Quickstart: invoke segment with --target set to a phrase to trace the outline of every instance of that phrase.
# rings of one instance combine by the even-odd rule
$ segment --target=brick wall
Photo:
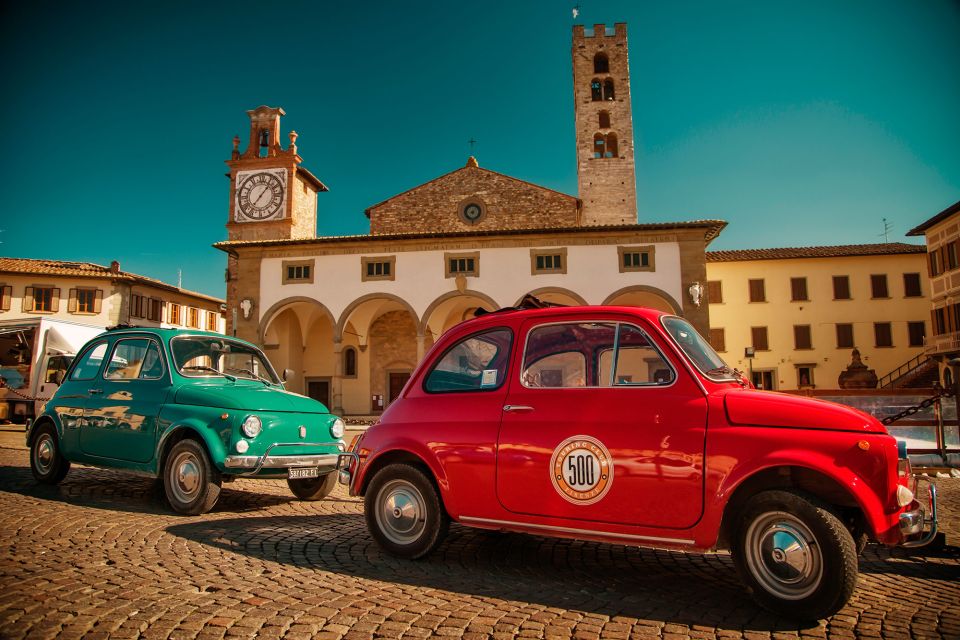
[[[390,311],[381,316],[370,326],[370,395],[383,395],[387,402],[387,372],[392,371],[403,371],[412,372],[417,362],[416,329],[414,320],[407,311]]]

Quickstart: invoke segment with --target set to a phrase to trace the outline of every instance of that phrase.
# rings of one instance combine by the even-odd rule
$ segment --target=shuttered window
[[[888,298],[889,296],[886,274],[876,274],[871,276],[871,280],[872,298]]]
[[[891,323],[887,322],[880,322],[878,323],[874,323],[875,337],[875,347],[893,347],[892,338]]]
[[[26,287],[23,302],[23,311],[28,312],[45,312],[54,313],[59,310],[60,289],[55,287],[39,286],[33,287]]]
[[[853,328],[853,324],[843,323],[838,323],[836,326],[837,342],[837,348],[854,348]]]
[[[806,277],[795,277],[791,279],[791,301],[808,301],[807,285],[807,281]]]
[[[707,281],[707,302],[710,304],[718,304],[723,302],[722,285],[722,281]]]
[[[812,349],[811,329],[811,325],[794,325],[795,349],[799,350],[804,349]]]
[[[909,347],[920,347],[924,346],[925,340],[925,324],[922,320],[915,322],[908,322],[908,327]]]
[[[919,273],[903,273],[904,285],[904,293],[905,297],[923,297]]]
[[[0,288],[0,312],[9,311],[11,307],[12,293],[12,286],[8,285],[2,285]]]
[[[849,276],[844,275],[842,276],[833,276],[833,282],[834,300],[847,300],[851,299],[850,289]]]
[[[762,351],[769,350],[767,327],[751,327],[752,346],[757,351]]]
[[[68,312],[78,314],[97,314],[101,312],[103,291],[99,289],[87,288],[75,288],[69,290],[68,303]]]
[[[709,341],[711,346],[718,352],[726,352],[725,343],[725,330],[722,328],[711,328],[709,332]]]
[[[766,302],[765,291],[765,284],[763,279],[749,279],[749,295],[750,302]]]

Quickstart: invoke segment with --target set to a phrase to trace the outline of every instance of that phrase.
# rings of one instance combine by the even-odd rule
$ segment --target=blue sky
[[[180,269],[185,287],[222,296],[225,255],[209,246],[225,238],[229,185],[224,176],[234,134],[246,139],[248,109],[264,104],[285,108],[283,137],[295,128],[304,164],[331,189],[318,197],[320,234],[366,233],[365,207],[464,165],[473,137],[480,166],[576,195],[570,40],[573,2],[247,2],[35,2],[3,3],[0,13],[0,43],[5,61],[4,144],[0,165],[7,187],[0,202],[0,255],[122,263],[122,268],[175,283]],[[909,229],[960,199],[960,39],[960,3],[948,0],[878,0],[611,2],[580,0],[580,24],[628,22],[640,222],[719,218],[731,222],[711,249],[879,242],[887,217],[892,242],[902,240]]]

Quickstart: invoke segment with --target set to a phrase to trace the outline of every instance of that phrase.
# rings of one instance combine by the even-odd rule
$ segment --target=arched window
[[[591,83],[591,95],[592,101],[600,101],[603,99],[602,92],[602,85],[599,79],[594,79]]]
[[[606,100],[615,100],[614,83],[612,78],[607,78],[603,84],[603,99]]]
[[[594,58],[594,73],[609,73],[609,63],[608,58],[606,54],[602,52],[598,52]]]
[[[343,375],[346,377],[357,377],[357,352],[355,348],[351,347],[346,347],[343,352]]]
[[[617,137],[615,133],[609,133],[606,137],[606,152],[604,157],[611,158],[618,157],[618,142]]]
[[[606,145],[604,136],[600,133],[596,133],[594,137],[594,141],[593,158],[603,158],[605,154]]]
[[[609,112],[605,111],[599,111],[599,127],[603,129],[610,128],[610,116]]]

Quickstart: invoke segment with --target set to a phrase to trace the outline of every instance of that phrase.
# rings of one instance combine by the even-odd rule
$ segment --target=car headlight
[[[902,485],[898,485],[897,492],[897,499],[899,506],[904,507],[912,503],[914,499],[914,494],[910,489]]]
[[[342,419],[338,417],[330,426],[330,432],[333,437],[339,439],[343,437],[345,430],[345,424]]]
[[[262,431],[262,424],[260,419],[255,415],[249,415],[244,421],[241,427],[241,430],[244,435],[249,438],[254,438]]]

